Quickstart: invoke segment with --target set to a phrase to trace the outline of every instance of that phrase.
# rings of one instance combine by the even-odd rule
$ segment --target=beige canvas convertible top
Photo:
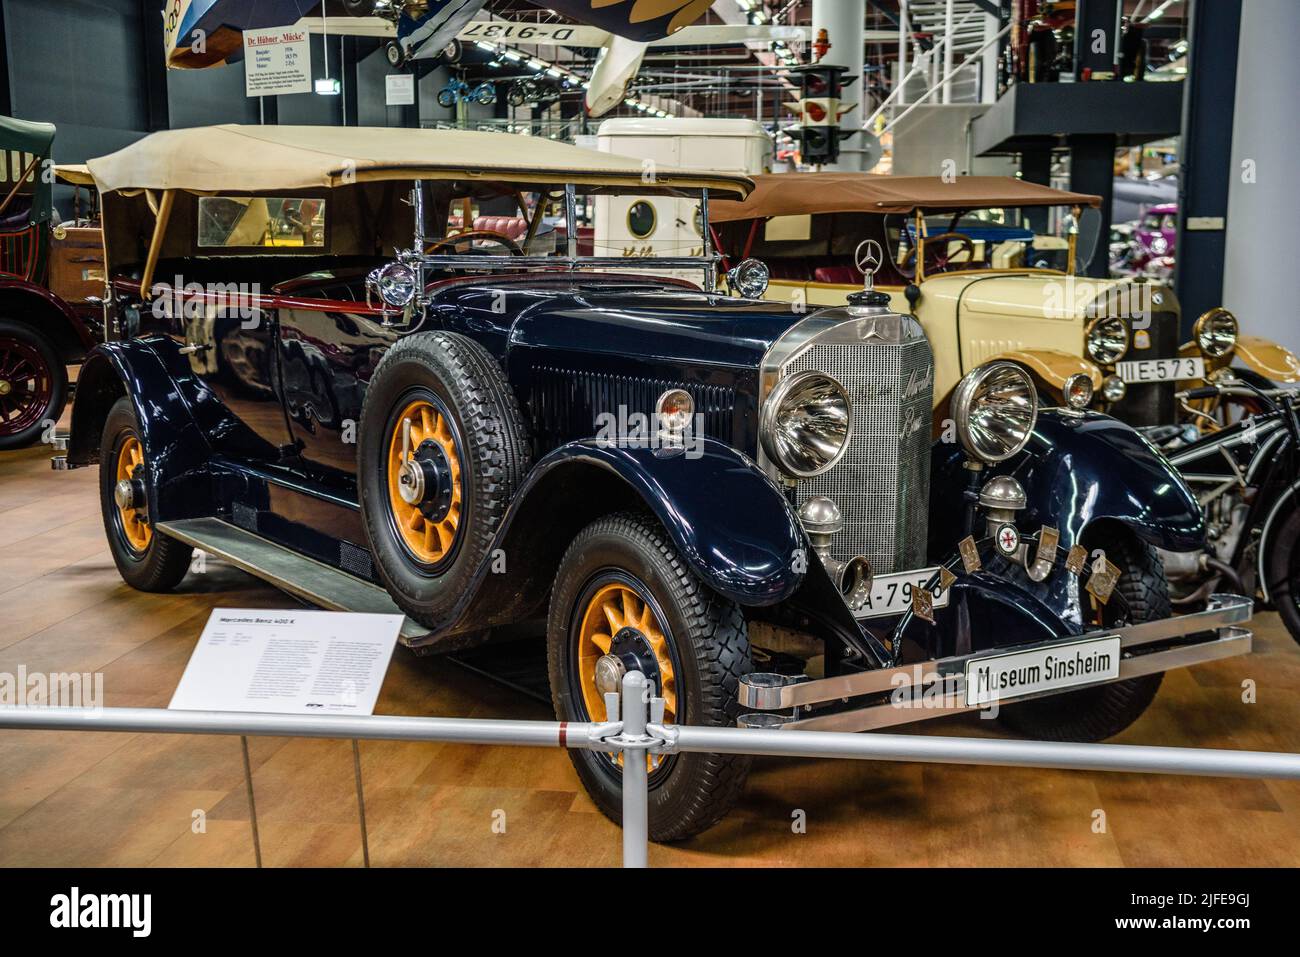
[[[55,164],[54,171],[57,179],[63,182],[75,185],[94,187],[94,180],[85,164]]]
[[[223,125],[156,132],[113,154],[89,160],[87,166],[101,192],[144,189],[202,192],[249,192],[343,186],[365,181],[427,179],[500,179],[518,183],[624,186],[644,192],[707,189],[743,198],[753,185],[745,175],[653,167],[650,179],[641,160],[580,148],[543,138],[491,132],[397,128]]]
[[[715,223],[783,216],[847,212],[892,213],[911,213],[917,210],[941,212],[970,209],[1057,206],[1100,206],[1100,196],[1063,191],[1008,177],[982,176],[959,176],[950,181],[938,176],[887,176],[864,173],[825,172],[811,173],[753,174],[754,189],[744,201],[720,201],[710,207],[710,221]]]

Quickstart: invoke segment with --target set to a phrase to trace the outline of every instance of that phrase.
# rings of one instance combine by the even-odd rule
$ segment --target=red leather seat
[[[806,260],[800,259],[773,259],[765,264],[768,264],[770,278],[789,281],[807,281],[809,277]]]
[[[498,216],[480,216],[475,219],[473,227],[477,230],[486,230],[504,235],[516,241],[526,236],[528,227],[527,220],[522,217]]]
[[[814,281],[823,283],[846,284],[858,284],[862,282],[862,274],[852,265],[831,265],[818,267],[814,271]]]

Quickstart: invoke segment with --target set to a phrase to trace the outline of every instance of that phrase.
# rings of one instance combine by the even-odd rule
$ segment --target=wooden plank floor
[[[717,828],[683,845],[650,849],[655,866],[808,865],[1295,865],[1300,862],[1300,783],[855,762],[759,759],[741,807]],[[103,672],[107,706],[165,707],[213,606],[292,607],[290,599],[230,567],[213,561],[171,595],[138,594],[120,581],[103,540],[94,469],[52,474],[46,448],[0,454],[0,672]],[[73,866],[153,865],[249,866],[253,863],[238,738],[214,737],[0,731],[0,865]],[[619,831],[592,807],[562,751],[365,741],[361,746],[373,862],[378,865],[616,865],[619,859]],[[1273,614],[1258,618],[1255,654],[1170,674],[1150,712],[1118,740],[1125,742],[1300,752],[1300,651]],[[250,745],[266,865],[357,866],[361,863],[350,746],[337,740],[252,739]],[[418,659],[399,647],[379,700],[379,713],[548,719],[548,708],[443,660]],[[1003,732],[973,716],[923,723],[921,732],[996,737]],[[1242,703],[1242,682],[1256,682],[1259,703]],[[803,811],[807,833],[793,833],[791,817]],[[1096,831],[1096,811],[1105,813],[1105,832]]]

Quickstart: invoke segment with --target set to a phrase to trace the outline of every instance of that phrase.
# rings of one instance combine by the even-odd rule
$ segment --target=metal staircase
[[[985,42],[986,16],[995,5],[974,0],[907,0],[906,11],[913,38],[922,33],[930,35],[936,47],[945,40],[951,22],[952,47],[951,65],[955,67],[978,50]],[[951,81],[950,103],[977,103],[979,96],[978,67],[972,66],[957,74]],[[940,49],[931,76],[940,79],[945,73],[945,53]],[[915,41],[909,53],[909,61],[912,65],[919,47]],[[912,90],[921,86],[915,79],[908,87],[910,103]],[[941,93],[937,90],[931,102],[942,102]]]

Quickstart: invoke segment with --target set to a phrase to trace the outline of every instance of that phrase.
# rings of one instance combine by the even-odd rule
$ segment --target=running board
[[[356,577],[295,552],[217,518],[201,518],[157,524],[158,531],[229,563],[303,601],[327,610],[387,614],[403,614],[386,590]],[[400,631],[403,641],[425,636],[429,630],[406,617]]]

